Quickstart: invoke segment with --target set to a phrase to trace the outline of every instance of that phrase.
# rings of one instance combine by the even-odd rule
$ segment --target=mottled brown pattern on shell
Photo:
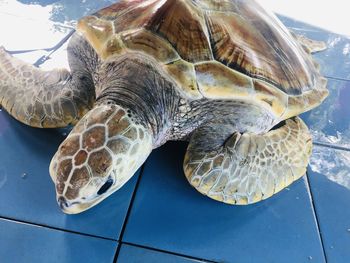
[[[98,18],[109,21],[113,21],[114,25],[115,33],[118,33],[124,31],[143,27],[147,23],[151,17],[152,13],[157,7],[161,1],[157,0],[150,0],[146,1],[138,0],[134,1],[122,1],[118,3],[112,5],[101,10],[94,14]]]
[[[87,150],[88,151],[90,151],[97,148],[102,146],[104,144],[105,140],[105,128],[100,126],[92,128],[84,133],[83,136],[82,140],[83,144],[83,148]]]
[[[111,169],[112,162],[112,158],[106,149],[102,149],[100,150],[92,153],[89,157],[88,163],[90,167],[93,172],[94,176],[100,176],[102,177],[106,175]]]
[[[136,6],[145,2],[145,0],[134,0],[130,1],[121,1],[115,4],[113,4],[107,7],[100,10],[93,15],[97,15],[95,16],[100,17],[110,20],[114,20],[115,19],[127,10],[131,10]]]
[[[245,75],[238,72],[234,72],[227,67],[216,61],[211,61],[206,63],[197,64],[195,68],[196,72],[197,81],[199,89],[204,96],[208,98],[218,98],[216,99],[225,98],[246,97],[252,95],[254,92],[253,86],[251,78]]]
[[[317,83],[320,77],[310,56],[304,52],[302,48],[279,21],[272,15],[263,10],[255,1],[249,0],[245,1],[215,0],[193,0],[189,1],[179,0],[155,0],[143,1],[137,0],[117,3],[94,14],[101,21],[114,22],[115,32],[103,40],[118,38],[123,34],[132,34],[130,30],[135,31],[141,31],[146,29],[154,34],[154,40],[160,37],[169,42],[183,59],[189,62],[196,62],[215,59],[231,68],[257,79],[263,80],[273,85],[289,95],[297,96],[309,90],[318,89],[323,89],[324,85],[318,87]],[[191,80],[184,78],[177,71],[177,67],[169,66],[168,73],[175,79],[189,96],[196,98],[201,97],[197,89],[193,93]],[[153,35],[138,40],[136,38],[127,40],[138,42],[140,50],[156,58],[161,62],[165,59],[147,49],[145,42],[150,43]],[[261,95],[260,99],[271,105],[274,111],[279,107],[278,112],[282,110],[281,106],[273,106],[274,102]],[[108,54],[120,51],[120,44],[118,39],[117,47],[113,47]],[[300,112],[304,110],[305,106],[301,102],[298,106]],[[144,50],[140,47],[145,44]],[[117,38],[116,33],[120,33]]]
[[[141,28],[137,30],[133,31],[128,31],[121,33],[121,38],[125,46],[129,49],[144,52],[153,57],[158,61],[165,64],[179,59],[179,56],[174,48],[170,44],[169,42],[162,38],[147,30]]]
[[[256,78],[265,80],[273,84],[289,94],[294,95],[300,94],[304,91],[315,87],[314,78],[320,77],[319,76],[310,58],[282,24],[272,15],[263,10],[258,4],[253,1],[235,1],[239,10],[239,14],[231,13],[211,13],[207,15],[208,24],[211,35],[211,39],[214,55],[216,59],[232,68],[236,69]]]
[[[150,31],[156,32],[169,41],[175,48],[182,58],[190,62],[196,62],[209,60],[213,59],[209,41],[206,31],[207,31],[204,17],[202,11],[198,9],[187,1],[175,0],[171,1],[167,1],[160,7],[146,26]]]
[[[145,28],[154,33],[154,43],[157,34],[172,45],[177,51],[181,57],[190,62],[195,62],[209,60],[213,58],[208,39],[204,16],[202,11],[189,2],[180,0],[165,1],[163,0],[152,0],[150,1],[134,1],[117,3],[100,11],[89,17],[84,18],[79,21],[78,30],[83,33],[88,40],[92,45],[100,54],[104,54],[101,48],[105,44],[108,39],[113,39],[112,34],[108,33],[98,37],[94,36],[95,28],[92,22],[95,18],[97,24],[103,24],[103,21],[109,22],[103,25],[108,27],[110,20],[114,25],[114,33],[126,32],[130,30]],[[109,49],[114,50],[113,45],[109,45]]]

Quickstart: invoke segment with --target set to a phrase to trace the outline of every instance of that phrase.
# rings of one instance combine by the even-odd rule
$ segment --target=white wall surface
[[[269,9],[275,12],[292,18],[301,21],[344,35],[350,36],[350,0],[288,0],[256,0]]]

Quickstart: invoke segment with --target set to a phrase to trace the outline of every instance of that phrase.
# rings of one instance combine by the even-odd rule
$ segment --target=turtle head
[[[50,175],[55,184],[58,204],[65,213],[73,214],[82,212],[92,207],[97,204],[117,190],[127,182],[146,159],[152,150],[152,140],[151,131],[139,122],[131,111],[115,105],[107,105],[97,106],[85,115],[77,124],[66,139],[62,143],[53,158],[50,165]]]

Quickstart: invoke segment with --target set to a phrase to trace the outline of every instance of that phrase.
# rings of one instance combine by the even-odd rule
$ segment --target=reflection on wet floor
[[[310,167],[314,173],[315,172],[325,175],[328,179],[336,183],[345,187],[350,190],[350,151],[346,151],[334,149],[328,147],[318,146],[314,146],[312,155],[310,161]]]
[[[350,112],[350,81],[330,80],[328,82],[329,95],[323,103],[318,107],[302,115],[303,118],[312,132],[314,141],[324,143],[350,148],[350,117],[348,117]]]

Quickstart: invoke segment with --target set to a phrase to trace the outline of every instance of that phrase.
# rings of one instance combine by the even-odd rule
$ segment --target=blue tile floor
[[[91,210],[78,215],[64,215],[56,205],[54,188],[48,173],[49,160],[70,129],[44,130],[30,128],[15,121],[4,111],[0,111],[0,263],[43,262],[126,262],[174,262],[293,263],[313,262],[345,263],[350,262],[350,64],[350,39],[285,17],[280,17],[284,24],[296,33],[327,42],[328,50],[314,55],[328,79],[330,95],[320,107],[302,115],[312,132],[314,139],[314,148],[307,174],[303,178],[272,198],[254,205],[242,207],[233,207],[213,201],[199,194],[187,183],[182,170],[182,162],[186,146],[184,142],[171,142],[154,151],[140,170],[122,189]],[[38,3],[43,6],[54,4],[50,20],[67,26],[67,21],[73,24],[80,16],[107,5],[112,1],[58,1],[30,1],[20,0],[23,4]],[[42,51],[33,62],[52,51]],[[64,45],[58,51],[64,51]]]

